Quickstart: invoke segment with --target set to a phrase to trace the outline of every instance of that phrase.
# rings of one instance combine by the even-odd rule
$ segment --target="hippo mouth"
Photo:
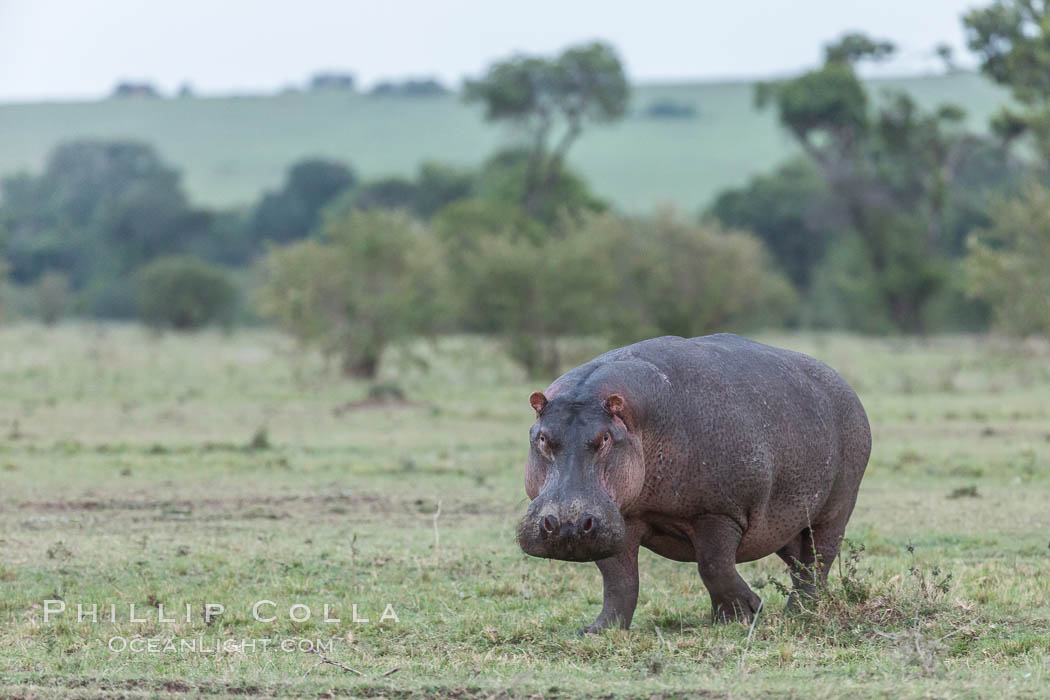
[[[578,562],[601,560],[618,554],[625,549],[626,525],[618,508],[603,507],[562,509],[549,506],[530,507],[518,528],[518,542],[523,552],[535,557]]]

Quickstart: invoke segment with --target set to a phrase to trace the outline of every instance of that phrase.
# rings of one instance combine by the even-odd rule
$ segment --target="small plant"
[[[859,564],[861,555],[865,550],[863,543],[856,543],[850,540],[843,540],[844,551],[839,558],[839,572],[843,595],[849,603],[865,603],[871,596],[871,587],[859,574]]]
[[[970,486],[960,487],[955,489],[946,497],[949,499],[974,498],[979,498],[980,496],[976,485],[968,485]]]
[[[932,612],[942,604],[950,590],[953,577],[952,572],[944,572],[938,566],[931,567],[928,577],[926,570],[915,563],[908,569],[916,584],[918,601],[924,611]]]
[[[268,429],[264,426],[262,426],[257,429],[248,445],[248,449],[255,451],[268,450],[271,446],[268,436]]]

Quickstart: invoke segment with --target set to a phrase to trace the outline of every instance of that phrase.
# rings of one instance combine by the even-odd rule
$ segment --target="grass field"
[[[366,399],[367,385],[341,380],[318,359],[268,331],[157,337],[132,326],[69,325],[52,330],[26,325],[0,328],[0,694],[15,697],[192,694],[485,697],[502,695],[729,696],[1046,696],[1050,672],[1050,346],[985,339],[876,340],[838,335],[779,335],[761,339],[814,354],[837,368],[857,388],[873,423],[874,452],[847,535],[857,553],[832,575],[832,592],[817,609],[792,617],[783,613],[787,572],[775,557],[740,567],[765,601],[756,627],[711,625],[708,598],[694,568],[643,552],[641,600],[632,630],[579,639],[574,632],[600,608],[601,582],[595,566],[533,559],[520,554],[512,535],[525,503],[521,474],[531,413],[526,397],[542,383],[526,381],[489,341],[451,337],[423,347],[429,372],[387,355],[382,374],[407,390],[408,402],[383,405]],[[101,621],[76,623],[75,604],[100,604]],[[113,638],[154,640],[156,652],[122,650]],[[45,623],[44,601],[62,599],[70,609]],[[205,652],[162,648],[200,638]],[[583,342],[570,351],[581,361],[601,347]],[[204,604],[223,604],[226,612],[205,622]],[[273,622],[255,622],[251,605],[264,599],[260,617],[278,616]],[[399,620],[378,621],[389,603]],[[325,603],[339,623],[321,621]]]
[[[379,98],[355,95],[314,93],[264,97],[152,100],[107,100],[88,103],[0,104],[0,176],[21,169],[40,170],[48,151],[62,141],[77,137],[134,138],[155,144],[164,158],[184,171],[186,185],[194,200],[210,206],[252,202],[264,188],[277,187],[287,166],[300,157],[317,155],[349,161],[366,177],[413,173],[426,158],[473,166],[514,135],[482,122],[478,108],[463,105],[456,96],[432,99]],[[618,126],[589,129],[569,157],[598,192],[625,210],[648,210],[655,204],[672,203],[690,213],[707,204],[716,193],[774,166],[795,151],[788,137],[778,128],[771,113],[754,111],[750,82],[639,86],[635,91],[631,115]],[[968,109],[972,128],[985,130],[989,116],[1006,98],[1004,92],[973,73],[946,76],[872,81],[876,94],[884,88],[906,88],[926,107],[950,100]],[[653,120],[642,116],[646,107],[660,97],[693,104],[700,114],[696,119]]]

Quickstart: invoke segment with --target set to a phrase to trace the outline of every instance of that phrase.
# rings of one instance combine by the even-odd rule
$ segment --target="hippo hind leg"
[[[806,528],[790,542],[776,553],[788,565],[794,589],[786,605],[789,610],[801,607],[801,599],[811,600],[816,598],[822,590],[826,589],[829,572],[839,552],[845,528],[845,522],[829,525],[816,525]]]
[[[740,576],[736,569],[736,556],[743,533],[739,525],[727,516],[711,515],[702,517],[697,524],[695,545],[700,576],[711,597],[713,618],[716,622],[739,621],[750,622],[759,608],[761,601]]]

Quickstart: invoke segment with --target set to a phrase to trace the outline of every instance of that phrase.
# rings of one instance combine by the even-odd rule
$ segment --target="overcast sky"
[[[107,93],[118,79],[149,79],[167,92],[187,80],[199,93],[261,92],[301,82],[321,68],[352,71],[363,85],[390,76],[433,75],[451,83],[480,72],[492,60],[518,51],[548,53],[592,37],[611,41],[620,51],[632,79],[638,81],[749,78],[787,73],[816,64],[822,43],[850,28],[895,40],[901,55],[877,72],[897,75],[937,70],[931,47],[942,41],[954,46],[962,64],[973,64],[966,53],[959,17],[975,0],[417,0],[270,1],[245,0],[0,0],[0,101],[98,97]]]

